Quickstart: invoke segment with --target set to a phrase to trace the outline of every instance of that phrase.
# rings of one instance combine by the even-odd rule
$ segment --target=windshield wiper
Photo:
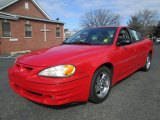
[[[85,42],[81,41],[77,41],[69,43],[72,44],[85,44],[92,45],[92,43]]]
[[[65,42],[65,41],[61,44],[72,44],[69,42]]]
[[[64,40],[63,44],[85,44],[92,45],[94,43],[90,43],[81,41],[69,42],[65,42]]]

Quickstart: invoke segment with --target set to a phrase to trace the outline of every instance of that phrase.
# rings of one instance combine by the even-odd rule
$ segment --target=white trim
[[[51,19],[51,20],[44,18],[39,18],[26,16],[19,15],[6,13],[7,12],[0,12],[0,14],[12,16],[17,19],[16,20],[20,19],[18,18],[23,18],[29,20],[35,20],[39,21],[48,22],[59,24],[64,24],[62,25],[66,24],[60,21],[56,21]],[[7,17],[6,19],[8,19]],[[4,19],[5,19],[5,18],[4,17]]]
[[[32,39],[34,37],[23,37],[27,39]]]
[[[2,37],[0,38],[7,39],[14,38],[12,36],[10,37]]]
[[[41,11],[50,21],[51,19],[51,18],[41,7],[35,0],[31,0],[34,2],[32,3],[36,3],[35,4]]]
[[[25,9],[28,10],[29,10],[29,6],[30,7],[28,2],[25,2]]]
[[[56,39],[59,39],[63,37],[61,37],[56,37]]]
[[[0,12],[0,13],[4,15],[13,16],[14,17],[18,15],[14,15],[9,13],[4,12]]]
[[[18,1],[20,0],[15,0],[2,7],[0,9],[1,10],[9,6]]]
[[[39,30],[42,32],[44,32],[44,41],[47,42],[47,32],[51,31],[47,29],[47,28],[45,23],[43,29]]]

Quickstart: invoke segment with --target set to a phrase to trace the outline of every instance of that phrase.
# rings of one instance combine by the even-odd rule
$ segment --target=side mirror
[[[68,38],[65,38],[65,40],[68,40]]]
[[[117,41],[117,46],[119,46],[128,45],[132,43],[132,41],[130,40],[122,40],[118,42]]]

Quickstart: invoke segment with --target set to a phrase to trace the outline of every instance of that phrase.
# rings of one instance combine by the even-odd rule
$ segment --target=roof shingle
[[[16,2],[21,1],[19,0],[0,0],[0,11],[5,8],[15,3]],[[49,15],[44,11],[36,1],[37,0],[30,0],[36,5],[37,9],[38,7],[40,11],[49,19],[51,19]]]
[[[7,6],[8,5],[9,5],[19,0],[0,0],[0,10]]]

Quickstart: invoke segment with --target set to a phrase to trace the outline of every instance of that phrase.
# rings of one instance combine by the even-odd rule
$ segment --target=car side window
[[[142,35],[138,32],[136,30],[130,29],[129,29],[131,37],[134,42],[137,42],[143,39]]]
[[[138,39],[141,40],[143,39],[143,35],[142,37],[141,33],[137,32]]]
[[[123,28],[124,29],[121,29],[119,34],[117,42],[119,42],[125,40],[130,40],[130,38],[129,34],[127,30]]]

